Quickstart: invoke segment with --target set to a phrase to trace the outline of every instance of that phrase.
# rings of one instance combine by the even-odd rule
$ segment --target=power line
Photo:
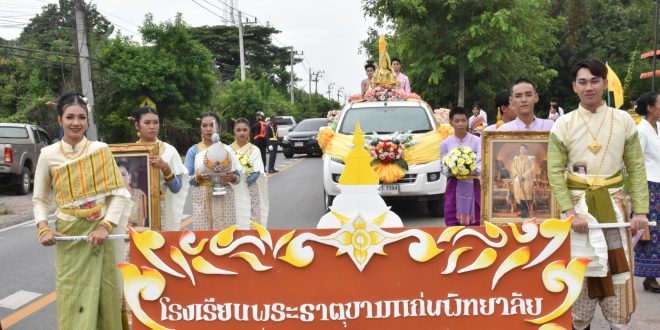
[[[213,11],[205,7],[201,4],[195,0],[190,0],[192,1],[196,4],[201,7],[215,16],[216,16],[222,20],[222,21],[226,23],[230,23],[227,19],[219,15]]]
[[[4,48],[17,50],[41,53],[52,55],[64,56],[73,57],[78,57],[78,55],[73,54],[61,53],[49,51],[34,49],[19,47],[10,46],[4,45],[0,45],[0,48]]]
[[[6,52],[2,54],[10,55],[23,58],[27,58],[28,59],[37,61],[51,64],[56,65],[61,65],[74,66],[77,64],[73,63],[59,62],[51,61],[46,59],[38,58],[26,55],[15,53],[10,52]]]

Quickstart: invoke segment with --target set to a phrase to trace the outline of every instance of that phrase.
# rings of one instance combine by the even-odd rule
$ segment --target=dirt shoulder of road
[[[0,192],[0,229],[4,228],[33,219],[33,211],[32,194],[21,196],[13,195],[10,193]],[[54,204],[50,204],[49,213],[55,210]]]

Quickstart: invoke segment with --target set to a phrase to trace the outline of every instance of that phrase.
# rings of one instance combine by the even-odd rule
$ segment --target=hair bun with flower
[[[132,116],[128,116],[127,119],[129,122],[134,122],[135,120],[136,119]]]

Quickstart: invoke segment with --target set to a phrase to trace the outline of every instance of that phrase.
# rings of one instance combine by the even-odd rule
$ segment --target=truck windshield
[[[294,130],[294,131],[298,132],[303,131],[317,131],[322,127],[327,125],[327,121],[324,119],[313,119],[309,120],[304,120],[299,123]]]
[[[339,132],[345,134],[352,134],[355,129],[356,123],[359,120],[361,129],[365,133],[391,134],[397,131],[402,133],[409,131],[413,133],[423,133],[432,130],[432,125],[427,114],[427,110],[422,107],[395,107],[385,107],[359,108],[350,109],[345,113]]]
[[[291,118],[283,118],[277,117],[275,121],[275,122],[278,126],[281,125],[293,125],[293,122]]]
[[[28,138],[28,134],[26,129],[21,127],[3,127],[0,131],[0,138],[14,138],[19,139]]]

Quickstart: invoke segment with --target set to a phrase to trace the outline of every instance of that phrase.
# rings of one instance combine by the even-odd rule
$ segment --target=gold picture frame
[[[129,218],[129,224],[139,231],[147,229],[158,231],[161,229],[160,202],[160,172],[156,166],[149,164],[148,160],[150,155],[159,155],[160,150],[157,143],[149,144],[127,143],[125,144],[110,144],[109,147],[122,173],[122,177],[128,185],[134,205]],[[125,174],[128,174],[128,182]]]
[[[547,178],[547,156],[549,132],[537,131],[485,131],[482,137],[481,217],[482,222],[487,221],[494,223],[520,223],[529,218],[536,218],[540,221],[550,218],[559,218],[559,210]]]

